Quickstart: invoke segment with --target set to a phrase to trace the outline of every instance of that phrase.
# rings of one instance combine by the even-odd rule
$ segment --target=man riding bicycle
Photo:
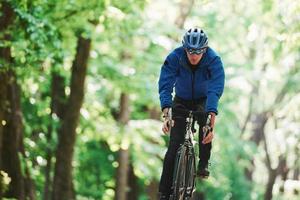
[[[168,200],[172,191],[171,188],[176,154],[179,147],[184,141],[186,123],[185,119],[179,116],[173,116],[171,125],[168,114],[170,108],[180,108],[197,111],[203,111],[211,115],[210,132],[203,138],[203,128],[206,122],[206,118],[202,118],[198,119],[199,128],[199,162],[197,172],[198,177],[206,178],[209,176],[208,163],[212,146],[211,142],[213,138],[213,129],[215,121],[215,117],[218,113],[218,102],[223,92],[225,76],[222,62],[218,54],[212,48],[208,46],[208,39],[204,31],[198,28],[192,28],[185,33],[182,40],[182,45],[174,50],[167,56],[161,69],[160,76],[158,84],[159,88],[160,101],[164,119],[162,130],[166,134],[171,127],[170,138],[167,152],[164,159],[163,168],[159,188],[160,200]],[[172,101],[172,92],[175,87],[175,95]]]

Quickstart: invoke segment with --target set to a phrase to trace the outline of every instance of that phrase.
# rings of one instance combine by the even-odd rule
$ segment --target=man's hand
[[[172,117],[170,116],[169,115],[169,108],[164,108],[163,111],[164,123],[163,121],[162,131],[166,134],[168,134],[170,131],[171,125],[173,128],[174,124],[174,121],[170,119]]]
[[[203,140],[202,143],[205,144],[209,143],[213,140],[214,136],[214,134],[212,130],[211,132],[209,132]]]
[[[165,119],[163,123],[162,131],[166,134],[168,134],[170,131],[171,125],[173,128],[174,124],[174,120],[166,119]]]
[[[210,116],[209,124],[207,124],[203,127],[203,131],[208,133],[207,134],[203,139],[202,142],[204,144],[210,143],[213,140],[214,136],[213,127],[214,129],[215,119],[215,113],[210,112],[209,114]]]

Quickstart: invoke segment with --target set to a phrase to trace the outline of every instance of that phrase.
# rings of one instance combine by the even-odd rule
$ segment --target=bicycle
[[[186,110],[177,108],[170,111],[169,116],[172,116],[172,113],[186,118],[187,125],[186,126],[185,139],[183,144],[181,144],[177,152],[175,160],[172,189],[173,189],[173,193],[170,197],[170,200],[187,200],[191,199],[196,187],[195,181],[196,177],[196,158],[194,148],[195,143],[193,135],[196,131],[194,127],[195,121],[201,117],[207,117],[206,124],[203,128],[204,135],[203,139],[211,129],[209,125],[210,124],[211,116],[206,114],[205,112]]]

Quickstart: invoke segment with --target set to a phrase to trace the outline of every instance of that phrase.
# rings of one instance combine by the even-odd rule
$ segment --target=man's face
[[[204,52],[205,52],[206,49],[199,52],[203,52],[199,54],[198,52],[198,55],[195,51],[191,50],[188,50],[186,49],[187,56],[189,60],[189,62],[193,65],[197,65],[200,61],[202,57]]]

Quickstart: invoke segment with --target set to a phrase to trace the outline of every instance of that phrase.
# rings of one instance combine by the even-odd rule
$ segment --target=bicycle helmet
[[[192,28],[188,30],[183,37],[182,42],[183,47],[187,49],[200,49],[204,48],[208,46],[208,40],[207,36],[202,29],[198,28]]]

